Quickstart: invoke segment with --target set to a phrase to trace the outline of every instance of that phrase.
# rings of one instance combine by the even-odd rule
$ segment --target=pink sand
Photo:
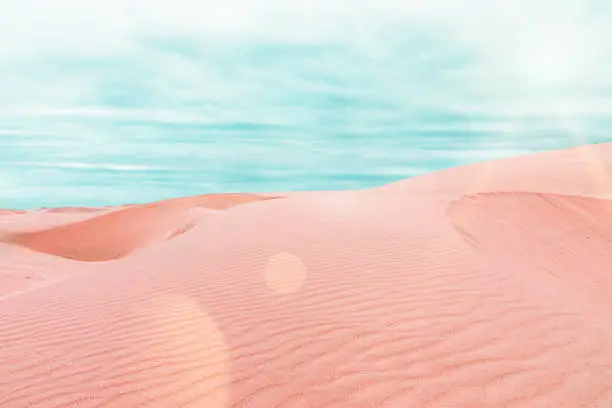
[[[461,167],[362,191],[208,195],[114,208],[0,211],[0,408],[45,407],[194,407],[217,408],[260,407],[535,408],[612,408],[612,144],[604,144]]]

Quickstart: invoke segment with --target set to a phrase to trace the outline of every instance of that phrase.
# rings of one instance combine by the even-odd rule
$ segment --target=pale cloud
[[[248,165],[262,189],[291,190],[293,184],[269,184],[280,174],[315,169],[307,187],[336,188],[347,181],[325,184],[325,174],[365,171],[369,166],[380,165],[380,172],[400,176],[466,162],[551,147],[547,136],[535,141],[534,134],[556,134],[573,143],[583,142],[587,133],[603,136],[602,122],[612,115],[612,6],[604,1],[574,0],[230,0],[3,0],[0,7],[0,140],[11,140],[0,153],[0,162],[29,163],[30,171],[2,175],[13,184],[33,182],[62,185],[75,181],[70,169],[88,169],[110,186],[144,169],[164,169],[163,157],[171,157],[182,172],[176,179],[190,188],[177,194],[198,193],[204,185],[220,191],[237,187],[253,190],[258,186],[236,184],[235,174]],[[442,138],[465,137],[463,149],[428,148]],[[221,171],[219,179],[183,180],[184,173],[205,174],[209,171]],[[147,186],[146,200],[166,188],[161,181]],[[171,139],[182,145],[174,149],[152,143]],[[328,147],[330,141],[350,147],[351,154]],[[97,172],[107,169],[123,173],[102,177]],[[267,162],[259,169],[252,169],[256,160]],[[293,146],[282,140],[300,141]]]
[[[307,75],[362,70],[370,88],[395,107],[451,108],[462,103],[489,104],[491,100],[503,103],[546,96],[575,97],[610,82],[605,74],[611,65],[611,12],[585,0],[450,1],[350,0],[327,1],[319,0],[227,0],[222,2],[197,0],[108,0],[103,2],[78,0],[5,0],[1,6],[4,22],[0,26],[0,49],[3,95],[0,99],[2,107],[28,106],[58,109],[107,104],[98,97],[110,88],[137,84],[147,91],[148,103],[166,106],[206,102],[250,106],[263,95],[323,85]],[[254,59],[251,54],[261,46],[282,44],[298,46],[337,46],[340,52],[290,58],[283,65]],[[344,87],[345,94],[350,97],[351,87]],[[112,84],[113,76],[123,78]]]

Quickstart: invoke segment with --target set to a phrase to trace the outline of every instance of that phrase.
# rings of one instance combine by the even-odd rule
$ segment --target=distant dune
[[[31,211],[0,211],[0,408],[116,407],[293,408],[319,407],[476,408],[611,408],[612,400],[612,144],[601,144],[453,168],[367,190],[347,191],[204,195],[114,208],[68,208]]]

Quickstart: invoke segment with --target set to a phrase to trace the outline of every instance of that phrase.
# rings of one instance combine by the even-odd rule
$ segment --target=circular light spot
[[[306,267],[300,257],[288,252],[280,252],[270,257],[265,267],[264,273],[266,282],[269,288],[279,294],[289,294],[297,291],[303,286],[306,275]]]
[[[148,331],[143,332],[145,325],[139,331],[137,327],[132,340],[138,339],[138,351],[132,364],[138,370],[130,375],[130,380],[139,382],[140,407],[156,407],[162,402],[174,406],[181,400],[181,406],[194,407],[227,408],[229,402],[230,392],[230,353],[222,333],[217,326],[212,317],[208,315],[199,303],[186,297],[165,295],[140,304],[135,312],[148,320]]]

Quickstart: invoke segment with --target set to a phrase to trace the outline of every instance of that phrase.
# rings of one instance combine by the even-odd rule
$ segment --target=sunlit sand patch
[[[597,191],[602,197],[611,198],[612,196],[612,177],[610,176],[599,151],[589,148],[580,149],[580,153],[584,155],[584,161],[588,163],[591,180],[591,183],[595,185]]]
[[[484,162],[480,164],[482,171],[476,172],[469,176],[469,183],[468,192],[474,192],[485,191],[487,187],[491,182],[491,180],[495,180],[496,177],[495,172],[498,171],[495,162]]]
[[[588,163],[589,169],[588,169],[590,178],[589,182],[595,185],[598,192],[607,198],[612,197],[612,178],[608,173],[601,150],[589,146],[578,149],[583,158],[584,162]],[[572,132],[573,138],[573,144],[580,146],[588,144],[587,132],[583,130],[574,118],[568,115],[564,119],[563,124]]]
[[[289,252],[284,251],[271,256],[265,266],[264,275],[267,286],[275,292],[282,295],[294,293],[301,289],[305,280],[307,272],[306,266],[300,257]]]
[[[142,333],[142,339],[138,339],[138,351],[134,365],[134,375],[130,374],[131,379],[140,378],[143,384],[151,384],[154,380],[158,385],[144,388],[141,395],[140,407],[157,407],[162,401],[164,406],[176,406],[193,407],[224,408],[228,406],[230,397],[230,353],[224,337],[211,316],[207,314],[199,303],[188,298],[176,296],[161,296],[138,306],[134,312],[151,320],[156,329],[149,333]],[[152,368],[138,367],[141,365],[152,365]],[[163,384],[156,381],[164,378]]]

